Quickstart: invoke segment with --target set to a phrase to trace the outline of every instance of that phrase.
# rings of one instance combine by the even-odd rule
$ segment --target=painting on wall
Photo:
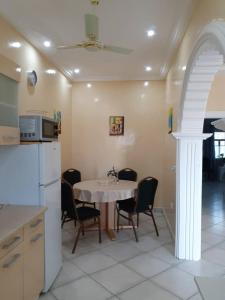
[[[62,115],[60,111],[54,111],[54,119],[58,124],[58,134],[61,134],[61,123]]]
[[[174,108],[170,107],[168,113],[168,134],[171,134],[173,130],[173,109]]]
[[[124,116],[110,116],[109,119],[109,135],[112,136],[117,136],[124,135]]]

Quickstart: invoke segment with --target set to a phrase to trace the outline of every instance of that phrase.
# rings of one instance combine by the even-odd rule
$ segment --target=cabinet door
[[[24,263],[24,300],[37,300],[40,293],[43,289],[44,283],[44,235],[43,230],[39,230],[41,231],[36,231],[32,236],[25,238],[25,242]]]
[[[0,259],[0,299],[9,300],[23,300],[23,244],[21,244],[18,246],[12,251],[7,255]]]

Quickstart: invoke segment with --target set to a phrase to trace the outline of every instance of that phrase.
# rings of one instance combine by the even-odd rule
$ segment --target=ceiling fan
[[[106,45],[102,42],[98,40],[99,34],[99,26],[98,17],[94,15],[90,14],[86,14],[85,17],[85,29],[87,40],[80,43],[68,45],[62,45],[57,47],[57,49],[66,50],[66,49],[83,48],[90,51],[94,51],[103,50],[117,53],[122,54],[130,54],[133,50],[125,48],[110,45]]]

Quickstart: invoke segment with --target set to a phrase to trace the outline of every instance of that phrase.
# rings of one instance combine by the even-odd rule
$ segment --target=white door
[[[45,216],[45,286],[44,290],[45,292],[49,289],[56,277],[62,265],[62,261],[61,246],[62,243],[61,238],[61,181],[59,180],[53,184],[46,186],[48,187],[41,186],[41,205],[47,206],[47,210]]]
[[[61,158],[60,143],[58,142],[45,142],[47,143],[42,143],[40,146],[40,184],[43,185],[47,185],[57,180],[61,177]]]

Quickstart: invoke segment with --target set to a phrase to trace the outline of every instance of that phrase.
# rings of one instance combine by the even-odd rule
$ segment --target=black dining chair
[[[99,243],[101,243],[101,225],[100,212],[98,209],[86,206],[77,207],[75,202],[74,199],[73,189],[71,185],[66,181],[62,179],[61,188],[61,194],[62,202],[64,203],[64,207],[66,214],[67,219],[73,220],[74,222],[74,227],[76,227],[76,222],[79,223],[79,226],[72,251],[72,253],[74,253],[76,249],[76,248],[79,238],[81,231],[84,236],[84,225],[85,221],[88,221],[92,219],[97,219],[98,228],[99,234]]]
[[[81,172],[78,170],[71,168],[69,169],[67,169],[64,173],[63,171],[62,178],[65,180],[70,183],[71,186],[79,182],[81,182]],[[81,201],[77,199],[75,199],[77,205],[93,205],[95,209],[95,203],[92,203]]]
[[[121,180],[125,180],[132,181],[136,182],[137,180],[137,172],[134,170],[130,168],[123,168],[125,169],[121,169],[118,173],[118,179]],[[137,225],[139,225],[139,215],[137,215]],[[121,203],[121,202],[125,200],[117,200],[117,204]]]
[[[150,216],[152,218],[157,236],[159,236],[159,235],[158,231],[153,212],[154,201],[157,188],[158,184],[158,180],[155,178],[151,177],[147,177],[145,178],[139,182],[137,191],[136,196],[135,198],[131,198],[123,201],[117,202],[117,207],[116,205],[117,213],[117,231],[119,231],[119,220],[120,216],[126,219],[131,222],[135,236],[136,242],[138,242],[138,238],[137,233],[135,227],[133,216],[135,215],[139,215],[139,213],[143,213]],[[127,216],[120,212],[124,212],[128,214]]]
[[[137,181],[137,172],[132,169],[128,168],[125,168],[121,170],[118,173],[118,179],[121,180]]]

